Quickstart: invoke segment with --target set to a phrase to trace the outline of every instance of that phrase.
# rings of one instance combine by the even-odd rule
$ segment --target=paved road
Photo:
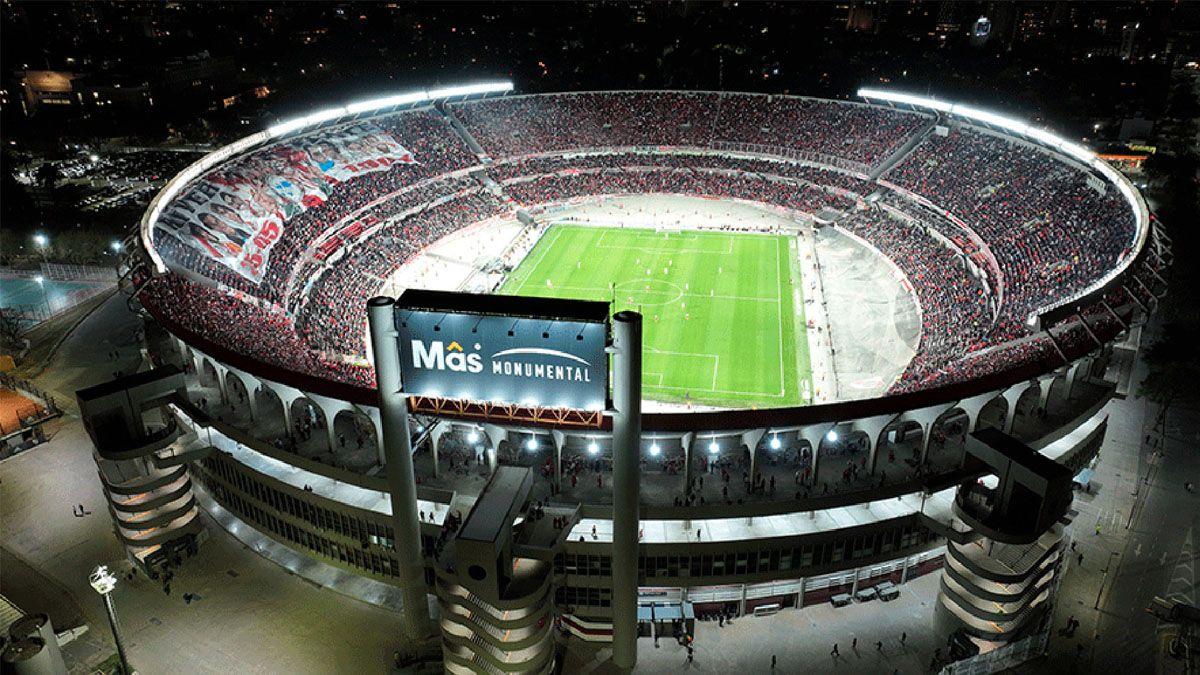
[[[1141,486],[1145,493],[1144,502],[1135,512],[1128,539],[1120,553],[1111,587],[1103,599],[1094,664],[1130,662],[1154,663],[1159,651],[1158,620],[1143,611],[1154,597],[1173,595],[1194,604],[1196,600],[1194,564],[1197,538],[1200,533],[1200,494],[1188,494],[1183,487],[1186,480],[1200,485],[1200,408],[1173,409],[1168,419],[1162,457],[1144,461],[1150,479]]]
[[[53,395],[67,411],[74,412],[76,408],[74,391],[111,379],[115,371],[133,372],[141,362],[141,346],[137,338],[141,323],[140,319],[128,309],[125,296],[118,292],[106,300],[75,328],[65,339],[35,379],[36,384]],[[115,359],[110,355],[115,351],[119,356]]]
[[[385,673],[402,641],[399,615],[315,586],[254,553],[209,520],[210,538],[177,575],[170,597],[145,577],[119,583],[115,596],[131,661],[143,673],[327,673],[332,672]],[[77,417],[69,411],[63,419],[51,423],[49,443],[0,463],[0,589],[19,589],[20,601],[28,611],[49,611],[60,631],[83,621],[89,632],[63,649],[72,673],[82,673],[114,652],[101,602],[87,582],[87,575],[98,563],[128,570],[105,508],[89,439]],[[104,381],[118,368],[132,370],[137,359],[136,322],[119,297],[102,305],[66,340],[36,383],[55,392],[72,410],[75,389]],[[72,515],[72,505],[82,503],[93,513],[82,519]],[[200,593],[202,601],[185,606],[182,592]],[[121,350],[121,358],[115,361],[106,356],[113,349]]]

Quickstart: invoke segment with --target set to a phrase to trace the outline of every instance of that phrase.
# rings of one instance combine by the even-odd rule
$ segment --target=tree
[[[1149,371],[1139,386],[1139,394],[1160,406],[1159,423],[1164,422],[1169,409],[1173,403],[1193,401],[1200,397],[1200,352],[1195,346],[1200,343],[1200,325],[1193,320],[1173,321],[1164,325],[1158,339],[1146,349],[1143,357]]]
[[[21,323],[17,316],[11,309],[0,307],[0,350],[17,354],[24,348],[25,342],[22,338],[22,328]]]

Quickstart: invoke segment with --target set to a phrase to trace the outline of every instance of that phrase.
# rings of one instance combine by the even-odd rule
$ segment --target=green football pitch
[[[785,236],[686,231],[669,233],[646,229],[602,228],[559,224],[551,226],[499,290],[503,294],[613,301],[613,312],[633,308],[644,315],[643,396],[654,400],[723,406],[776,407],[807,403],[811,389],[811,374],[794,240]]]

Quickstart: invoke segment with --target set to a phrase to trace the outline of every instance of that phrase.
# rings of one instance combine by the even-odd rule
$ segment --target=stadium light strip
[[[443,99],[492,93],[503,93],[511,91],[514,87],[511,81],[497,81],[425,90],[420,90],[392,96],[362,101],[339,107],[332,108],[286,121],[269,127],[266,132],[270,138],[277,138],[311,126],[315,126],[344,116],[353,115],[396,106],[413,104]]]
[[[451,98],[513,91],[515,85],[510,81],[495,81],[416,91],[357,102],[344,106],[333,107],[276,124],[265,130],[240,139],[204,156],[172,178],[154,198],[144,215],[139,228],[143,246],[158,273],[166,273],[166,263],[152,245],[152,230],[165,207],[190,183],[217,165],[252,148],[300,130],[351,115],[394,107]]]
[[[986,124],[1026,137],[1076,160],[1099,173],[1112,183],[1131,206],[1135,215],[1136,240],[1129,256],[1119,265],[1094,284],[1069,297],[1033,312],[1027,320],[1032,324],[1038,314],[1073,302],[1091,292],[1106,285],[1126,270],[1143,246],[1148,235],[1149,214],[1145,201],[1126,178],[1091,150],[1079,144],[1065,139],[1051,132],[1023,121],[988,111],[960,104],[954,104],[937,99],[898,92],[869,88],[860,88],[857,92],[857,97],[932,109]]]

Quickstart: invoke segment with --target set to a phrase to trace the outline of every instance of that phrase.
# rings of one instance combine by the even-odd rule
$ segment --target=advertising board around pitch
[[[407,290],[396,303],[396,325],[404,394],[524,406],[602,411],[608,401],[608,304],[602,303]]]

